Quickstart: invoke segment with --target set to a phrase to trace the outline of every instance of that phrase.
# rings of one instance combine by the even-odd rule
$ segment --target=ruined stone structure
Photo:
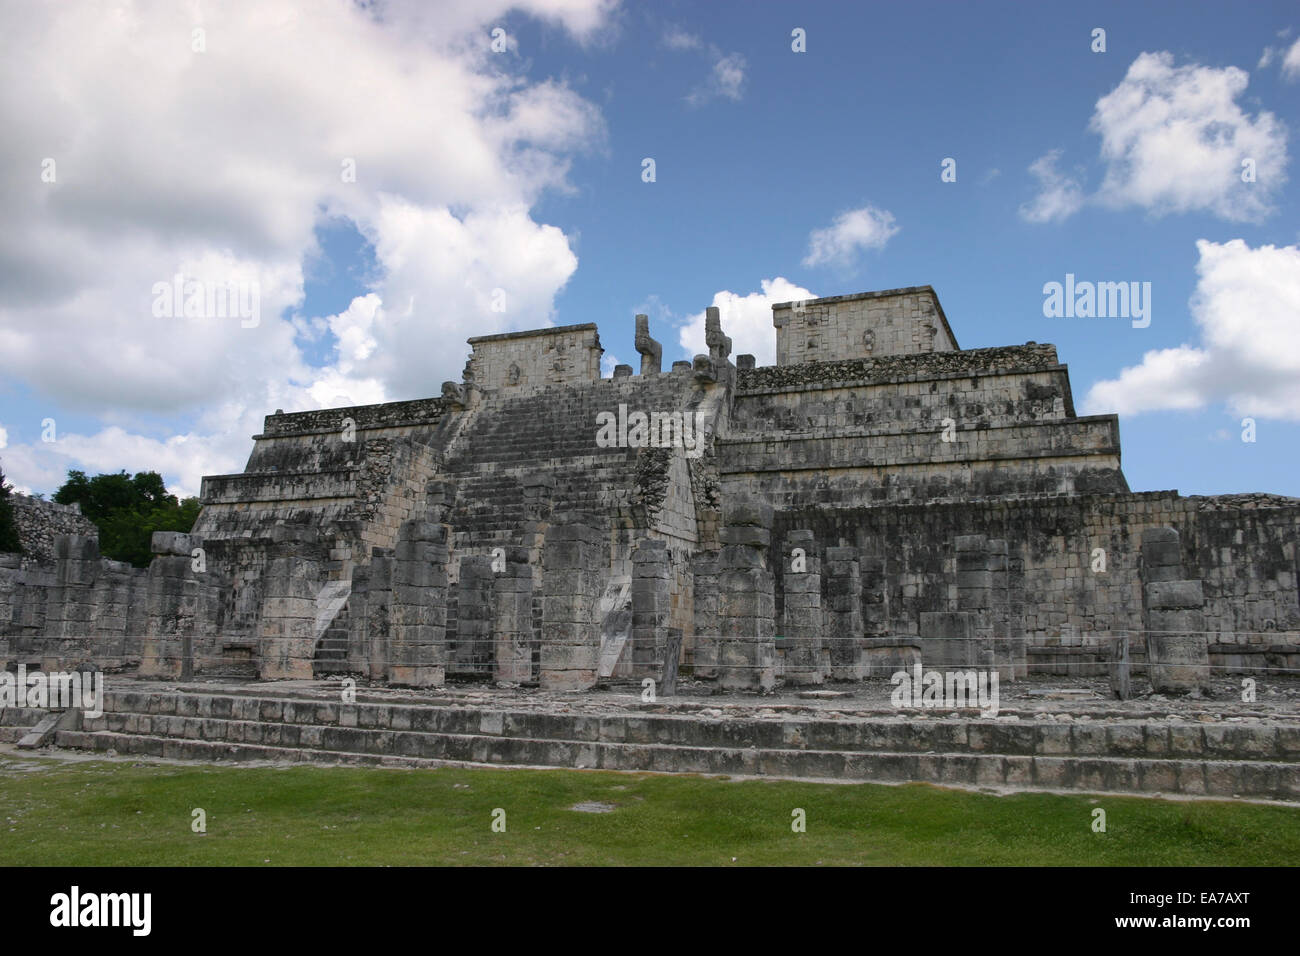
[[[243,473],[205,478],[202,512],[191,535],[158,535],[147,573],[101,560],[89,535],[62,537],[50,561],[0,559],[0,656],[48,661],[93,660],[153,675],[300,678],[345,673],[417,688],[476,678],[564,691],[665,676],[678,665],[728,691],[754,691],[879,677],[911,662],[996,669],[1006,680],[1037,672],[1102,673],[1120,639],[1161,689],[1198,689],[1212,666],[1255,673],[1300,666],[1297,546],[1300,500],[1268,495],[1183,497],[1172,491],[1131,493],[1121,469],[1118,417],[1076,415],[1067,368],[1046,343],[963,351],[930,286],[774,305],[777,365],[732,355],[716,308],[706,314],[707,354],[662,370],[662,348],[637,316],[638,375],[627,365],[602,379],[598,330],[587,324],[473,338],[462,382],[445,383],[438,398],[267,416]]]
[[[97,531],[94,523],[81,514],[80,507],[77,503],[65,505],[39,498],[14,493],[10,499],[13,510],[14,523],[17,530],[24,554],[41,564],[51,564],[55,555],[55,539],[61,535],[96,535]]]

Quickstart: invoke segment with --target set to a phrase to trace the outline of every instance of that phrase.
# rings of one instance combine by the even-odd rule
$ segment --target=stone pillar
[[[348,613],[347,670],[351,673],[358,673],[371,677],[370,644],[369,628],[371,565],[354,565],[351,575],[351,587],[348,603]]]
[[[1108,657],[1110,687],[1115,696],[1121,700],[1127,700],[1132,696],[1131,683],[1131,667],[1129,651],[1129,638],[1126,634],[1111,639]]]
[[[193,673],[202,673],[222,669],[225,663],[226,617],[226,599],[231,592],[230,581],[223,568],[210,563],[206,550],[202,550],[201,570],[195,570],[193,550],[203,548],[203,540],[191,534],[191,576],[197,588],[197,610],[192,642]]]
[[[874,554],[860,554],[859,561],[862,601],[863,628],[866,635],[873,637],[882,637],[889,634],[888,608],[888,579],[885,557]]]
[[[662,672],[669,620],[671,611],[669,554],[666,540],[649,538],[639,541],[632,551],[632,645],[633,677],[638,679],[650,677],[658,681]]]
[[[719,557],[718,551],[701,551],[692,556],[694,645],[693,650],[694,676],[698,678],[712,679],[717,677],[719,653],[718,587]]]
[[[93,589],[97,580],[100,567],[98,541],[94,536],[72,535],[57,535],[54,539],[55,573],[55,586],[50,589],[47,599],[46,624],[48,636],[62,638],[88,638],[91,626]]]
[[[259,676],[263,679],[308,679],[312,678],[316,633],[316,598],[322,584],[324,557],[315,528],[299,525],[278,525],[271,530],[271,557],[264,575],[264,587],[260,626],[261,642]]]
[[[126,619],[123,647],[123,655],[127,660],[141,662],[143,643],[148,630],[149,614],[149,570],[132,567],[129,572],[129,591],[127,601]]]
[[[757,502],[739,501],[730,505],[720,538],[723,546],[720,553],[718,582],[719,656],[719,685],[725,689],[770,692],[776,686],[774,578],[767,561],[772,520],[771,506]]]
[[[862,596],[858,550],[851,547],[827,548],[824,568],[827,581],[827,634],[830,653],[831,677],[836,680],[858,681],[863,678],[865,648],[862,612]]]
[[[369,675],[372,680],[387,680],[391,662],[391,624],[393,596],[394,549],[373,548],[369,571],[366,617],[366,632],[364,645],[369,651]]]
[[[988,538],[982,535],[957,536],[955,541],[959,611],[969,611],[976,615],[974,645],[957,659],[971,666],[998,668],[1000,680],[1010,681],[1017,675],[1017,644],[1019,648],[1020,666],[1028,670],[1023,640],[1013,643],[1010,629],[1008,583],[1008,548],[1005,540]]]
[[[55,585],[48,591],[46,614],[46,636],[52,639],[46,643],[47,661],[45,665],[51,669],[58,669],[92,657],[95,651],[96,586],[100,576],[101,566],[97,537],[92,535],[61,535],[54,537],[55,571]]]
[[[795,684],[822,684],[822,656],[824,621],[821,605],[821,567],[813,532],[809,530],[795,530],[786,535],[783,559],[783,592],[784,598],[782,640],[779,646],[784,648],[784,678]]]
[[[1028,676],[1027,645],[1021,624],[1012,605],[1010,582],[1010,563],[1008,543],[1003,539],[989,539],[987,546],[987,565],[990,575],[990,595],[993,653],[1000,680],[1005,682]]]
[[[97,610],[95,617],[96,655],[119,660],[124,657],[128,607],[130,597],[132,568],[128,563],[104,560],[94,591],[94,600]]]
[[[999,669],[999,677],[1010,677],[1009,667],[1001,667],[994,649],[999,632],[997,604],[1007,605],[1005,542],[992,542],[984,535],[960,535],[954,541],[957,596],[957,611],[923,612],[920,617],[923,663],[937,667]],[[1001,664],[1010,665],[1011,650],[1003,640],[1000,646],[1005,659]]]
[[[451,654],[455,673],[468,674],[487,674],[491,672],[493,653],[492,643],[493,595],[493,558],[486,555],[466,555],[461,558],[457,588],[457,623],[456,640]]]
[[[540,667],[540,685],[543,690],[586,690],[596,685],[600,644],[600,623],[595,612],[601,593],[601,575],[606,563],[601,537],[593,527],[577,522],[551,524],[547,531],[543,551],[543,616]]]
[[[18,581],[21,574],[21,555],[0,552],[0,661],[7,661],[12,651],[10,638],[15,617],[20,613],[19,601],[21,597],[19,590]]]
[[[42,637],[47,632],[46,619],[49,591],[54,588],[56,575],[51,571],[39,566],[21,568],[21,563],[14,584],[10,625],[11,636],[11,652],[27,659],[36,652]]]
[[[493,583],[493,613],[492,630],[495,638],[493,646],[494,679],[499,682],[524,683],[533,680],[532,653],[534,634],[532,618],[533,592],[533,570],[529,561],[527,550],[521,547],[506,547],[505,552],[505,569],[495,575]]]
[[[1141,568],[1148,668],[1153,691],[1177,694],[1209,690],[1210,670],[1208,636],[1205,632],[1203,587],[1201,581],[1186,578],[1183,571],[1179,534],[1175,528],[1144,529],[1141,544]]]
[[[399,527],[394,559],[389,681],[398,685],[418,687],[439,687],[445,683],[446,649],[446,609],[448,545],[448,527],[440,523],[419,519],[409,519]]]
[[[888,577],[885,557],[875,553],[860,553],[859,563],[862,598],[861,607],[865,649],[862,670],[863,677],[889,677],[900,669],[910,668],[917,652],[890,634],[888,603]]]
[[[640,375],[656,375],[661,372],[662,352],[662,346],[650,336],[648,326],[648,315],[639,314],[635,315],[635,334],[634,345],[641,358]]]
[[[992,573],[989,568],[988,541],[985,535],[962,535],[955,539],[956,583],[958,592],[957,610],[962,611],[990,610],[992,606]]]
[[[146,631],[141,643],[140,676],[179,678],[192,667],[192,647],[199,605],[198,583],[191,570],[191,543],[188,535],[172,532],[154,532],[150,544],[154,555],[148,571],[147,596],[148,613]]]

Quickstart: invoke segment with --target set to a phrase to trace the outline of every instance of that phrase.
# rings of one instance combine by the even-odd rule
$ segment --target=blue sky
[[[49,493],[67,470],[161,469],[174,491],[196,493],[199,474],[241,470],[262,415],[274,410],[437,395],[442,379],[459,378],[471,334],[596,321],[608,360],[635,364],[632,314],[645,311],[669,361],[701,351],[701,311],[716,303],[738,348],[771,362],[770,302],[930,283],[963,348],[1052,341],[1069,367],[1079,413],[1119,412],[1125,472],[1134,491],[1176,488],[1185,494],[1261,491],[1300,495],[1293,450],[1300,435],[1300,219],[1292,161],[1300,118],[1300,9],[1294,4],[1031,4],[655,3],[531,0],[524,3],[285,7],[237,4],[203,25],[205,50],[194,52],[189,17],[163,6],[133,8],[134,28],[90,33],[71,15],[36,25],[3,12],[6,89],[0,108],[15,136],[0,152],[6,172],[0,195],[24,236],[0,245],[0,466],[17,486]],[[151,284],[178,271],[216,281],[249,277],[260,283],[262,314],[256,329],[223,318],[188,326],[148,315]],[[1043,286],[1069,274],[1081,281],[1151,283],[1151,325],[1135,329],[1127,318],[1045,318]],[[46,43],[87,45],[49,103],[41,85]],[[43,157],[59,160],[59,182],[38,180]],[[1256,181],[1241,182],[1241,159],[1255,160]],[[358,174],[348,183],[333,172],[351,158]],[[955,159],[956,182],[940,181],[944,159]],[[506,50],[491,50],[492,29],[506,30]],[[1255,419],[1255,442],[1241,441],[1244,417]],[[793,29],[806,31],[806,52],[792,51]],[[56,441],[41,441],[44,420],[56,421]],[[1105,52],[1093,52],[1093,29],[1105,29]]]

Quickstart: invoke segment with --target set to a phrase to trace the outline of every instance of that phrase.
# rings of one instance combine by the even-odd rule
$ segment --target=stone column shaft
[[[750,502],[736,502],[731,504],[720,538],[723,545],[719,559],[718,604],[720,652],[719,663],[719,683],[724,689],[769,692],[776,686],[775,615],[774,577],[767,564],[772,516],[771,506]]]
[[[543,618],[539,681],[543,690],[586,690],[596,685],[600,644],[600,623],[595,614],[601,591],[601,576],[607,562],[599,533],[584,523],[554,523],[547,529],[543,552]]]
[[[784,678],[794,684],[819,684],[823,682],[822,659],[824,620],[821,604],[821,562],[816,550],[816,543],[812,530],[795,530],[786,536],[783,558],[783,592],[784,598],[782,640],[778,646],[784,648]]]

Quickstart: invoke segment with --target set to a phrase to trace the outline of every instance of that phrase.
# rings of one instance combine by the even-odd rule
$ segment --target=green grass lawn
[[[1235,803],[1034,794],[1006,796],[939,789],[930,785],[841,785],[552,770],[461,769],[405,770],[299,767],[279,769],[42,760],[39,770],[19,771],[0,763],[0,864],[5,865],[586,865],[612,864],[687,865],[1293,865],[1300,856],[1300,809]],[[608,813],[574,812],[580,801],[613,804]],[[193,809],[206,810],[207,834],[193,833]],[[793,809],[806,811],[806,833],[792,832]],[[1106,833],[1093,832],[1093,809],[1106,810]],[[492,832],[493,810],[505,809],[505,832]]]

